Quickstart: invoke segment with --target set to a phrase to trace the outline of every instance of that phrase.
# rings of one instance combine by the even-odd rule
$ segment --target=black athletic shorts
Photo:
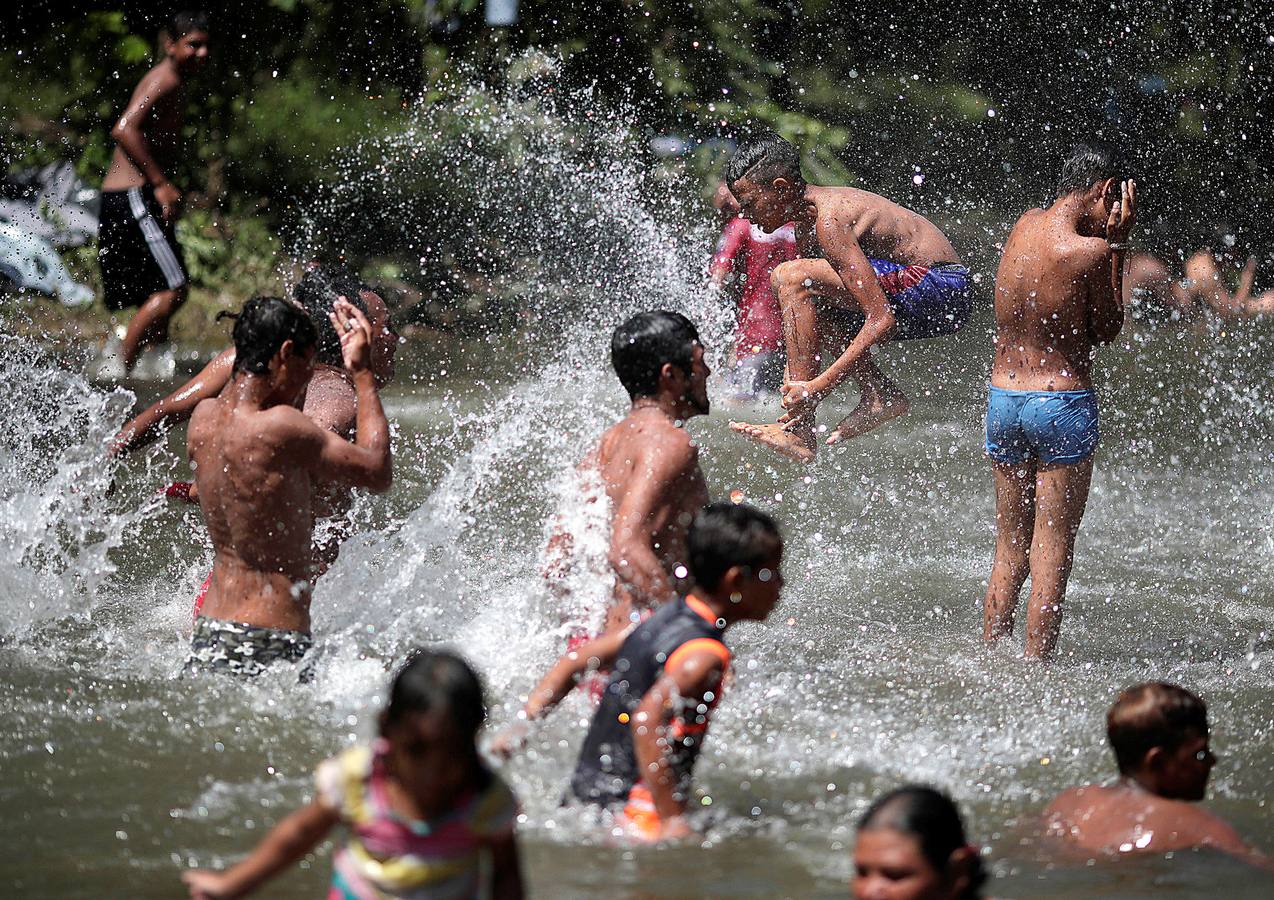
[[[176,289],[186,284],[187,276],[172,224],[164,224],[160,206],[151,187],[145,186],[119,191],[102,191],[98,241],[98,257],[103,283],[103,299],[107,308],[113,311],[142,305],[153,293],[167,289]]]

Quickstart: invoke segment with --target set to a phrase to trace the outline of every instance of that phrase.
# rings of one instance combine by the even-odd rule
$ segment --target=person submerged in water
[[[234,324],[235,359],[232,379],[218,397],[201,401],[191,418],[187,441],[201,508],[214,547],[214,564],[201,613],[195,620],[189,667],[253,675],[277,659],[298,662],[311,646],[309,604],[318,565],[312,547],[317,485],[341,483],[383,493],[392,485],[389,429],[371,369],[372,329],[365,315],[346,300],[338,301],[331,316],[339,336],[344,363],[357,393],[356,438],[352,443],[322,428],[294,406],[311,379],[318,334],[307,314],[292,303],[276,298],[254,298],[246,303]]]
[[[541,718],[563,698],[586,671],[607,666],[613,670],[582,746],[569,791],[576,799],[614,811],[634,838],[673,839],[691,833],[685,818],[690,798],[692,773],[732,659],[723,635],[736,621],[764,621],[776,606],[784,582],[781,572],[783,545],[777,526],[767,514],[745,504],[719,503],[706,507],[696,518],[687,537],[692,589],[683,597],[666,604],[626,635],[605,635],[565,655],[532,692],[520,717],[523,723]],[[492,750],[507,757],[525,741],[525,727],[515,727],[498,738]]]
[[[1210,750],[1206,705],[1199,697],[1178,685],[1149,681],[1123,691],[1107,713],[1107,735],[1121,775],[1114,785],[1088,785],[1067,790],[1053,801],[1044,814],[1049,833],[1090,852],[1108,854],[1162,853],[1195,848],[1213,848],[1269,868],[1270,860],[1245,842],[1229,824],[1196,804],[1205,798],[1208,779],[1217,760]]]
[[[688,419],[710,412],[706,383],[710,373],[697,330],[686,317],[676,312],[656,311],[636,314],[615,329],[611,343],[611,362],[632,403],[625,418],[605,431],[580,468],[598,473],[611,507],[608,560],[616,581],[603,629],[607,634],[624,630],[642,613],[674,598],[685,581],[686,534],[695,513],[708,502],[707,484],[699,465],[697,446],[684,427]],[[564,565],[557,558],[564,554],[569,540],[560,530],[550,541],[548,575],[551,581],[561,578]]]
[[[815,412],[819,404],[847,378],[856,380],[860,393],[859,405],[825,439],[829,446],[865,433],[908,411],[906,395],[871,361],[872,350],[890,340],[908,340],[951,334],[965,325],[971,309],[970,276],[947,237],[924,217],[871,192],[845,187],[822,187],[805,183],[795,147],[773,134],[741,144],[730,160],[725,175],[745,217],[770,233],[794,221],[798,258],[775,267],[772,282],[782,311],[788,377],[780,392],[785,413],[776,424],[731,423],[731,428],[783,455],[806,463],[815,460],[817,448]],[[835,339],[843,350],[831,364],[820,371],[822,346]]]
[[[932,788],[921,786],[905,786],[876,799],[859,822],[853,856],[852,896],[857,900],[977,900],[987,877],[978,848],[968,843],[958,809],[948,796]]]
[[[174,15],[165,26],[162,38],[163,59],[137,84],[127,107],[110,133],[116,144],[102,187],[98,250],[105,306],[112,312],[139,306],[129,323],[120,351],[122,358],[115,363],[120,377],[130,371],[145,346],[166,341],[170,318],[186,299],[188,278],[175,236],[175,226],[181,210],[181,193],[169,179],[181,151],[186,84],[208,61],[210,42],[208,18],[203,12],[184,12]]]
[[[995,284],[996,337],[986,420],[986,450],[992,465],[996,503],[996,541],[993,566],[984,605],[984,638],[991,642],[1012,634],[1018,596],[1028,574],[1032,584],[1027,616],[1025,656],[1045,659],[1053,654],[1060,630],[1065,591],[1073,560],[1074,544],[1089,494],[1094,452],[1099,441],[1097,400],[1091,379],[1096,347],[1114,341],[1124,322],[1122,277],[1127,242],[1137,214],[1135,181],[1120,179],[1121,170],[1108,153],[1080,145],[1063,166],[1055,201],[1047,208],[1028,211],[1017,221],[1005,245]]]
[[[283,819],[244,860],[224,871],[190,870],[181,875],[193,900],[228,900],[252,893],[309,853],[340,823],[350,831],[346,842],[334,855],[329,900],[432,897],[516,900],[524,895],[516,836],[517,800],[505,783],[482,762],[475,741],[487,715],[480,679],[462,659],[445,651],[417,651],[394,679],[379,725],[380,737],[370,745],[358,745],[319,765],[315,774],[316,793],[312,802]]]
[[[1132,254],[1127,263],[1124,279],[1124,302],[1127,309],[1138,309],[1151,316],[1165,313],[1175,319],[1194,320],[1206,315],[1229,321],[1274,315],[1274,292],[1255,295],[1253,291],[1256,271],[1256,258],[1249,258],[1239,273],[1235,290],[1230,292],[1215,254],[1205,247],[1185,259],[1182,278],[1176,278],[1166,262],[1146,252]]]

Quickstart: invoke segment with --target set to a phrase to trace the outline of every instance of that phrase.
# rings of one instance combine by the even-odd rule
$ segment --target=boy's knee
[[[782,300],[804,299],[810,295],[810,280],[803,261],[797,260],[792,260],[776,266],[771,275],[771,286],[775,294]]]

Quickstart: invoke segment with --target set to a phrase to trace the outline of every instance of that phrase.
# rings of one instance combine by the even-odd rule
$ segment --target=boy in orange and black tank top
[[[765,620],[777,603],[783,582],[780,571],[782,539],[772,518],[750,506],[721,503],[704,508],[690,528],[687,544],[689,569],[695,585],[685,597],[666,604],[628,633],[600,638],[563,657],[533,692],[522,714],[525,719],[537,719],[569,692],[576,680],[590,668],[608,667],[612,673],[581,750],[570,784],[574,798],[619,812],[638,837],[670,839],[690,833],[684,819],[693,770],[731,658],[723,634],[737,620]],[[495,752],[508,754],[515,739],[504,734],[496,740]]]

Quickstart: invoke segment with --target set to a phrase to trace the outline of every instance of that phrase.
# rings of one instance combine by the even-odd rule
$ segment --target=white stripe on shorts
[[[159,225],[150,214],[146,207],[139,187],[133,187],[127,191],[131,211],[141,230],[153,257],[160,268],[169,289],[175,289],[185,284],[186,278],[183,270]]]

